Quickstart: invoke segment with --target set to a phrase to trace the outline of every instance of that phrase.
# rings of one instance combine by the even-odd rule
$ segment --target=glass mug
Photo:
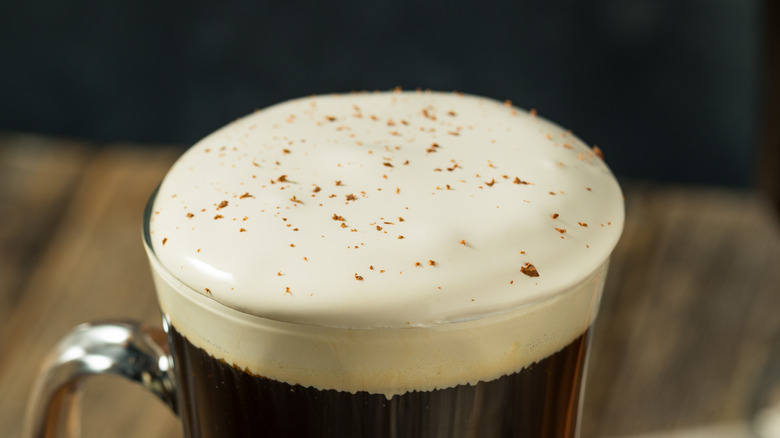
[[[168,239],[156,244],[151,225],[156,218],[155,204],[162,197],[159,187],[145,208],[143,235],[163,316],[163,329],[145,327],[133,322],[103,322],[78,326],[60,342],[46,363],[28,411],[26,437],[74,436],[78,434],[78,394],[83,379],[96,374],[119,375],[142,385],[159,398],[181,418],[185,437],[250,436],[295,437],[577,437],[589,343],[589,330],[597,314],[611,251],[620,232],[611,232],[607,246],[577,281],[515,307],[428,324],[361,326],[353,327],[257,314],[217,302],[218,291],[193,287],[160,256]],[[414,105],[427,103],[474,106],[475,102],[449,102],[453,97],[441,93],[396,93],[362,96],[336,96],[317,102],[327,108],[331,99],[358,99],[362,107],[372,100],[403,97]],[[524,263],[517,277],[533,282],[541,275],[533,264]],[[511,111],[515,117],[518,110],[486,99],[468,97],[481,106],[486,101],[492,111]],[[622,201],[611,210],[616,224],[622,220]],[[572,239],[565,229],[555,227],[555,233]],[[272,107],[268,112],[286,112],[287,108]],[[471,274],[477,285],[484,273]],[[363,276],[355,273],[355,284],[363,283]],[[559,214],[546,215],[554,222]],[[456,106],[458,114],[469,109]]]

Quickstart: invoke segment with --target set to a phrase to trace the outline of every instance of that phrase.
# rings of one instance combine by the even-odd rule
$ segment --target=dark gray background
[[[302,95],[363,89],[422,88],[463,91],[511,101],[570,128],[588,143],[600,145],[617,175],[666,181],[746,186],[755,182],[757,113],[761,91],[761,0],[612,0],[428,2],[421,1],[231,2],[127,0],[17,1],[1,0],[0,5],[0,129],[79,137],[101,142],[124,141],[189,144],[231,120],[260,107]]]

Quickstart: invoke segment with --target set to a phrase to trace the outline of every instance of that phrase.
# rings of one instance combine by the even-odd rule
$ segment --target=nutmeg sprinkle
[[[520,268],[521,272],[526,275],[530,277],[539,277],[539,273],[534,265],[526,261],[525,265]]]
[[[422,90],[313,96],[284,103],[240,119],[194,146],[163,182],[154,206],[153,246],[163,264],[187,284],[218,302],[262,316],[268,313],[283,320],[306,319],[305,323],[367,327],[378,323],[391,328],[397,323],[423,327],[436,322],[473,318],[469,312],[493,312],[499,300],[503,309],[535,302],[564,282],[578,267],[561,269],[559,261],[602,259],[623,227],[619,210],[602,207],[620,196],[596,146],[592,147],[544,119],[511,105],[458,93],[435,93]],[[474,297],[470,279],[483,274],[493,276],[490,284],[499,285]],[[442,311],[439,302],[468,302],[477,297],[467,310],[454,305]],[[362,312],[335,314],[338,309],[356,308]],[[550,235],[550,217],[559,228]],[[216,268],[212,273],[202,271],[206,265]],[[535,264],[545,269],[543,280]],[[371,274],[383,274],[379,283]]]

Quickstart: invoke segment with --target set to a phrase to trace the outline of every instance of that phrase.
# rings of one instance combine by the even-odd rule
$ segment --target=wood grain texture
[[[746,418],[750,413],[750,402],[772,349],[780,347],[775,341],[780,335],[780,239],[777,220],[768,204],[755,194],[707,188],[656,187],[627,185],[627,224],[624,236],[614,254],[600,316],[596,323],[583,436],[615,436],[681,428]]]
[[[4,349],[0,361],[0,398],[4,407],[0,411],[0,430],[7,436],[18,436],[21,431],[21,420],[34,379],[47,352],[65,332],[80,322],[114,318],[129,318],[159,325],[159,313],[141,240],[141,215],[147,199],[180,150],[160,150],[123,147],[107,147],[87,151],[77,183],[73,187],[61,218],[37,256],[30,258],[35,261],[26,271],[28,278],[24,281],[18,297],[6,311],[9,315],[0,326],[0,341]],[[171,436],[179,428],[174,417],[160,401],[123,382],[115,382],[110,378],[101,378],[89,383],[84,399],[85,406],[84,437],[125,436]],[[30,203],[26,216],[37,216],[40,205]],[[55,150],[35,151],[35,155],[60,153]],[[33,169],[31,175],[38,175],[42,169]],[[48,184],[54,186],[56,181],[49,180]]]
[[[780,232],[768,203],[754,193],[712,188],[668,187],[625,182],[628,218],[623,239],[614,253],[600,315],[595,327],[582,437],[613,436],[674,429],[746,418],[752,399],[780,336]],[[0,198],[3,202],[0,295],[0,435],[18,437],[29,393],[43,358],[61,335],[80,322],[112,318],[131,318],[158,325],[159,313],[140,237],[141,215],[147,198],[182,149],[119,145],[97,148],[86,144],[19,135],[0,135]],[[182,436],[175,416],[154,397],[116,378],[97,378],[88,383],[84,399],[84,437],[142,438]],[[47,175],[57,175],[55,180],[42,179]]]
[[[0,211],[0,261],[0,304],[0,320],[6,320],[8,311],[14,306],[30,277],[29,269],[37,263],[37,258],[48,243],[67,206],[86,160],[86,146],[79,142],[58,140],[37,136],[18,134],[0,135]],[[0,338],[0,349],[3,349],[3,338]]]

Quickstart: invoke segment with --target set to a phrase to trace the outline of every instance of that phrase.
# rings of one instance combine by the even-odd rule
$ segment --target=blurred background
[[[755,184],[766,78],[765,9],[773,7],[758,0],[567,0],[548,2],[484,0],[478,2],[358,1],[303,2],[261,1],[254,2],[60,1],[0,1],[0,129],[91,139],[102,142],[123,141],[190,144],[220,126],[259,107],[310,94],[404,87],[462,91],[514,102],[523,108],[533,108],[605,150],[617,175],[675,182],[744,186]]]
[[[743,438],[756,436],[755,417],[780,401],[780,226],[780,0],[705,0],[413,1],[234,1],[70,0],[0,0],[0,408],[0,435],[18,437],[39,364],[63,334],[80,322],[127,317],[159,327],[159,311],[140,238],[141,213],[151,192],[184,148],[235,118],[283,100],[313,94],[394,88],[456,90],[514,102],[572,130],[587,143],[598,144],[625,191],[627,216],[623,237],[613,256],[594,335],[583,419],[583,437],[704,437]],[[99,378],[86,383],[84,437],[144,438],[182,436],[176,416],[150,395],[117,379]]]

